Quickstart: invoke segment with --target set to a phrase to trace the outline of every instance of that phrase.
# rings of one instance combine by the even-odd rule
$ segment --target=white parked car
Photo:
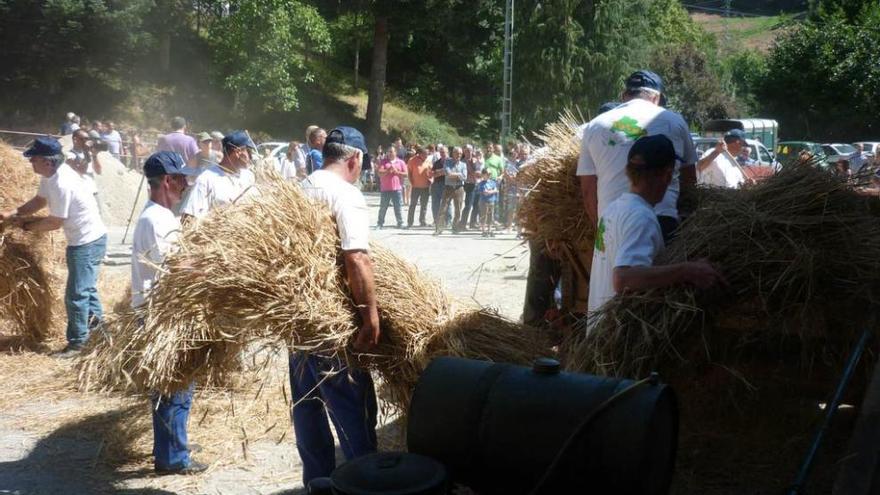
[[[863,147],[863,151],[873,157],[877,157],[880,153],[880,142],[857,142],[852,144],[856,145],[861,144]]]
[[[829,163],[833,164],[841,160],[849,160],[852,154],[857,151],[855,147],[849,144],[843,143],[826,143],[821,145]]]

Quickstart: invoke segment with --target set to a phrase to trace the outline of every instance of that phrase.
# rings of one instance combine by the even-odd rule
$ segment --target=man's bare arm
[[[618,294],[628,290],[635,291],[669,287],[687,284],[703,289],[718,285],[726,285],[725,279],[706,259],[693,262],[686,262],[669,265],[651,266],[633,266],[615,267],[613,271],[613,287]]]
[[[375,284],[372,262],[368,253],[363,251],[345,251],[343,255],[344,263],[349,286],[354,301],[357,307],[362,320],[362,325],[355,339],[354,348],[359,351],[365,352],[377,345],[381,334],[376,297]]]
[[[44,232],[56,230],[62,227],[63,223],[63,219],[51,216],[39,219],[23,222],[22,227],[25,231]]]
[[[27,216],[35,213],[47,205],[46,199],[40,196],[34,196],[32,199],[15,209],[2,212],[0,212],[0,221],[6,220],[14,216]]]
[[[585,211],[593,227],[598,226],[598,207],[597,184],[597,175],[586,175],[579,177],[583,203]]]

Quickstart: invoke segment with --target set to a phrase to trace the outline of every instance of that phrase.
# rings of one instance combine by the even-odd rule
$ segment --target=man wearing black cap
[[[199,174],[197,169],[186,167],[182,157],[177,152],[161,151],[149,156],[144,165],[144,174],[150,186],[150,196],[137,222],[134,232],[132,245],[131,272],[132,281],[131,292],[132,297],[131,306],[137,308],[143,305],[152,286],[159,274],[157,267],[161,265],[166,255],[174,249],[181,226],[172,209],[180,201],[188,185],[186,176]],[[169,396],[152,394],[152,407],[154,443],[153,451],[155,471],[160,474],[190,474],[203,471],[208,467],[191,459],[187,436],[187,424],[192,401],[192,388]]]
[[[636,291],[686,284],[703,289],[724,281],[722,276],[705,260],[653,267],[654,258],[663,246],[663,239],[659,222],[655,213],[655,206],[662,201],[673,178],[676,161],[676,151],[673,144],[665,135],[654,135],[636,140],[628,151],[625,173],[631,185],[629,192],[625,192],[604,208],[598,223],[591,272],[588,311],[593,312],[618,293],[629,290]]]
[[[34,172],[41,176],[39,188],[36,195],[26,203],[13,210],[0,213],[0,222],[9,222],[18,225],[25,230],[42,232],[63,228],[68,245],[66,252],[68,276],[65,294],[65,304],[68,318],[67,329],[67,346],[60,354],[65,357],[77,354],[87,339],[90,331],[100,324],[103,313],[96,286],[100,266],[106,252],[107,230],[100,217],[97,203],[93,194],[81,177],[67,164],[60,143],[52,137],[38,137],[23,154],[30,159]],[[49,216],[37,219],[29,216],[48,206]]]
[[[256,146],[245,131],[234,131],[223,138],[222,143],[224,156],[220,163],[212,165],[199,175],[191,189],[181,204],[180,212],[183,217],[203,218],[209,211],[219,206],[223,206],[233,203],[250,194],[254,193],[255,176],[248,168],[252,160],[252,153],[256,151]]]
[[[290,364],[291,391],[295,405],[292,414],[297,446],[303,465],[303,480],[306,487],[313,478],[329,476],[335,467],[335,450],[327,415],[332,419],[342,451],[347,460],[377,451],[376,435],[377,405],[373,382],[369,371],[349,367],[339,359],[298,352],[291,355]],[[353,302],[358,309],[361,325],[352,345],[356,351],[368,352],[379,343],[380,329],[372,264],[369,254],[369,223],[367,206],[362,194],[353,184],[359,178],[363,163],[370,163],[365,140],[359,131],[350,127],[339,127],[329,132],[323,145],[323,167],[309,175],[301,184],[306,194],[329,207],[336,222],[341,243],[345,273]]]
[[[739,188],[745,181],[745,175],[736,159],[746,144],[746,137],[744,131],[737,129],[733,129],[724,136],[713,149],[706,151],[697,164],[698,182],[703,184],[729,188]]]
[[[620,105],[597,116],[584,129],[577,173],[580,178],[584,207],[589,218],[595,225],[606,207],[629,188],[626,173],[627,154],[634,142],[641,137],[662,134],[671,140],[682,162],[674,171],[673,178],[665,197],[654,207],[666,241],[678,224],[678,211],[679,181],[686,187],[696,183],[694,166],[697,157],[687,124],[679,114],[663,109],[663,84],[659,76],[653,72],[641,70],[634,73],[627,78]]]

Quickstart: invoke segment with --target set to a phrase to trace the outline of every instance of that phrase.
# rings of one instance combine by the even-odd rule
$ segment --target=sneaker
[[[439,236],[441,233],[441,231],[435,230],[433,234],[435,236]]]
[[[166,469],[155,467],[156,474],[161,475],[192,475],[202,473],[208,469],[208,465],[191,459],[190,464],[182,468],[170,469]]]
[[[483,238],[488,237],[488,233],[486,232],[482,232],[481,235]]]
[[[428,226],[428,224],[426,223],[420,223],[419,226],[421,228],[427,228]]]
[[[397,229],[403,229],[408,228],[406,227],[402,224],[397,224]]]
[[[58,358],[67,359],[72,358],[78,356],[81,352],[83,348],[83,344],[75,343],[69,343],[64,349],[60,351],[56,354]]]

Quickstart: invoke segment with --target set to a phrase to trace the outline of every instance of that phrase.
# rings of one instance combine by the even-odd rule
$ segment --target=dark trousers
[[[402,192],[398,190],[396,191],[384,191],[380,193],[380,205],[377,224],[380,228],[383,226],[389,203],[393,204],[394,215],[398,227],[403,225],[401,204],[402,200]]]
[[[540,243],[529,240],[530,260],[523,312],[523,323],[535,327],[540,327],[545,324],[544,317],[547,311],[555,306],[554,293],[561,276],[561,263],[548,256],[544,250],[544,246]]]
[[[679,224],[679,222],[677,218],[666,216],[656,216],[660,225],[665,246],[667,245],[676,237]]]
[[[461,217],[458,221],[461,227],[467,227],[471,213],[473,208],[476,184],[465,183],[464,187],[465,197]]]
[[[407,225],[412,226],[414,222],[415,211],[417,203],[420,203],[419,224],[423,227],[426,223],[426,211],[430,193],[429,188],[412,188],[411,199],[408,212],[408,218]]]
[[[444,184],[437,182],[433,182],[430,189],[431,201],[431,206],[433,221],[435,225],[438,223],[438,218],[444,191]]]
[[[166,397],[155,392],[152,397],[152,417],[154,441],[153,447],[154,467],[161,470],[176,470],[186,468],[190,463],[189,448],[187,434],[187,427],[192,401],[194,387],[190,385],[188,389]]]
[[[472,226],[476,226],[478,223],[479,214],[480,210],[480,194],[473,194],[473,202],[469,222]]]
[[[313,478],[329,476],[336,466],[334,441],[327,417],[333,422],[346,461],[377,451],[376,429],[378,408],[373,382],[369,372],[358,369],[347,369],[339,359],[330,359],[298,352],[290,355],[290,373],[291,391],[294,404],[292,415],[297,447],[303,466],[303,482],[306,487]]]

